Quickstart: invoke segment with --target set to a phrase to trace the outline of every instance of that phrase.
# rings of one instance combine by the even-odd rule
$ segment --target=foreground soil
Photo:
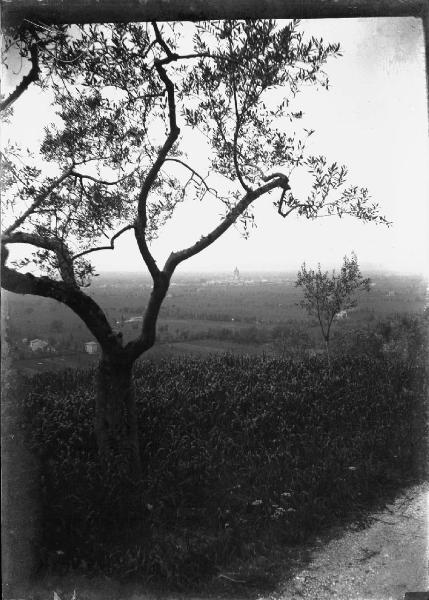
[[[214,595],[148,593],[143,586],[136,584],[123,584],[107,579],[90,579],[72,576],[60,578],[48,577],[36,583],[21,586],[13,597],[25,600],[42,600],[54,597],[61,600],[152,600],[156,598],[192,600],[213,599],[233,600],[244,598],[254,598],[260,600],[326,600],[334,598],[345,600],[403,600],[406,592],[429,591],[428,562],[428,548],[429,482],[408,488],[382,510],[371,515],[365,528],[348,527],[332,529],[323,536],[303,546],[288,551],[285,555],[285,576],[275,593],[261,594],[239,585],[234,589],[234,577],[230,577],[230,588],[223,593]]]
[[[371,515],[369,526],[361,530],[355,530],[350,526],[339,536],[335,536],[325,544],[322,540],[311,547],[309,563],[281,586],[280,592],[269,597],[278,600],[326,600],[336,598],[344,600],[402,600],[406,592],[429,591],[428,562],[428,516],[429,484],[425,483],[409,489],[381,511]]]

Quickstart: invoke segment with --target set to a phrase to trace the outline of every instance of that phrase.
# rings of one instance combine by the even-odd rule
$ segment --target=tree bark
[[[103,355],[97,370],[96,408],[95,427],[99,453],[103,466],[131,482],[138,483],[142,475],[138,436],[137,417],[134,386],[132,377],[133,361],[119,359]]]

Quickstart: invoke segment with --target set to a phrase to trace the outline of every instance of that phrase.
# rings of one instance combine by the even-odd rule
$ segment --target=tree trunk
[[[330,352],[329,347],[329,338],[326,338],[325,336],[325,344],[327,356],[329,371],[331,368]]]
[[[137,419],[134,388],[132,377],[133,362],[119,360],[103,356],[98,367],[97,376],[96,410],[95,429],[100,457],[104,467],[135,483],[141,482],[141,462],[139,449]]]

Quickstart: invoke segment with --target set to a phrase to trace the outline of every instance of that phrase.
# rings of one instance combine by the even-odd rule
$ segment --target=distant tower
[[[236,266],[233,272],[233,280],[238,280],[240,279],[240,275],[239,271],[237,267]]]

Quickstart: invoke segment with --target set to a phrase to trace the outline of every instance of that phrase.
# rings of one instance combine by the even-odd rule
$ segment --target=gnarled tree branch
[[[74,287],[63,281],[56,281],[48,277],[37,277],[29,273],[24,274],[10,268],[6,264],[8,249],[2,244],[2,260],[1,271],[2,287],[11,292],[22,294],[31,294],[56,300],[66,305],[81,318],[100,344],[104,352],[119,356],[124,353],[119,338],[114,333],[103,312],[93,300],[78,288]]]
[[[166,262],[163,271],[171,277],[178,264],[202,251],[219,238],[246,210],[257,198],[270,191],[279,187],[284,189],[288,184],[288,179],[285,175],[281,175],[255,190],[246,193],[243,197],[229,212],[220,224],[208,234],[200,238],[194,245],[180,251],[172,252]]]
[[[146,239],[147,217],[147,199],[151,189],[168,154],[179,136],[180,130],[177,124],[174,85],[163,66],[162,60],[156,59],[154,64],[160,78],[164,85],[167,92],[170,131],[166,139],[146,177],[141,188],[138,200],[138,212],[135,224],[135,236],[141,254],[153,278],[157,277],[159,273],[159,269],[148,247]],[[162,38],[155,22],[153,25],[157,40],[167,55],[167,59],[171,60],[174,55],[170,50]]]
[[[38,49],[37,44],[33,44],[30,48],[30,52],[31,68],[28,74],[24,76],[21,82],[9,96],[0,103],[0,112],[2,112],[11,106],[22,94],[29,86],[33,82],[37,81],[39,76],[40,69],[39,68],[38,53]]]
[[[78,288],[75,276],[70,252],[65,244],[60,240],[56,238],[49,238],[35,234],[23,232],[14,232],[16,233],[4,234],[2,237],[2,244],[7,244],[20,243],[29,244],[47,250],[53,251],[57,257],[59,270],[63,281],[74,288]]]

